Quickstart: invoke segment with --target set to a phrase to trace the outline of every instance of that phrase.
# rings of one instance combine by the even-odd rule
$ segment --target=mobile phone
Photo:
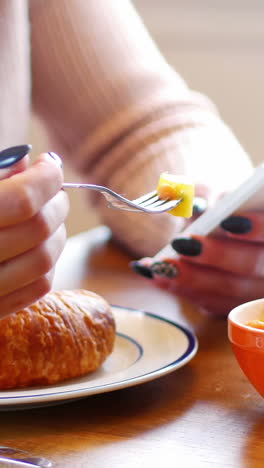
[[[227,193],[203,214],[183,231],[181,232],[181,236],[199,235],[206,236],[216,228],[222,221],[235,212],[244,210],[259,211],[264,211],[264,162],[254,169],[252,174],[244,182],[231,192]],[[157,258],[167,256],[175,255],[175,252],[171,246],[167,245],[154,257]]]

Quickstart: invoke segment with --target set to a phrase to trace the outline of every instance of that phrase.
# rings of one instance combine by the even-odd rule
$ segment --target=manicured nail
[[[156,275],[168,278],[173,278],[177,276],[178,274],[178,270],[175,265],[172,264],[168,262],[162,261],[164,262],[156,262],[152,264],[151,269],[153,275]]]
[[[153,276],[152,272],[150,268],[144,265],[143,265],[137,261],[131,261],[130,264],[131,268],[137,273],[145,277],[150,279],[154,277]]]
[[[0,152],[0,169],[4,169],[11,166],[19,161],[29,153],[32,147],[31,145],[18,145],[20,146],[16,146],[10,147],[5,149]]]
[[[199,215],[203,213],[207,208],[208,207],[208,203],[206,199],[202,197],[196,197],[194,198],[193,209],[193,215]]]
[[[171,244],[174,249],[180,254],[188,256],[197,256],[201,254],[203,247],[200,241],[196,239],[192,238],[178,238],[173,240]]]
[[[231,216],[222,221],[220,225],[224,230],[225,230],[231,233],[236,234],[245,234],[251,231],[253,226],[253,224],[251,220],[245,217],[239,216]]]
[[[59,167],[63,168],[63,164],[61,159],[56,153],[52,152],[48,152],[48,154],[56,163]]]

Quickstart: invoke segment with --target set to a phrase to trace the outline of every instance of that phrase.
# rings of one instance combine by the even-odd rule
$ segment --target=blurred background
[[[262,137],[264,98],[264,0],[133,0],[134,4],[140,14],[152,36],[169,62],[182,76],[193,89],[206,94],[215,102],[223,118],[231,127],[256,164],[264,160]],[[88,211],[79,191],[73,190],[69,193],[71,201],[71,209],[67,224],[68,235],[72,235],[98,224],[98,219],[92,208]],[[34,153],[47,149],[47,141],[44,131],[34,119],[31,130],[31,140],[34,146]],[[66,167],[65,180],[74,181],[74,174]]]

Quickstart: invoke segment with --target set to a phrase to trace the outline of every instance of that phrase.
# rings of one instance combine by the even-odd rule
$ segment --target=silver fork
[[[115,209],[130,211],[152,213],[152,214],[163,213],[169,211],[174,208],[180,203],[181,203],[182,199],[171,200],[165,199],[161,199],[158,194],[156,190],[148,193],[134,200],[130,200],[117,193],[110,189],[106,187],[97,185],[89,184],[67,183],[63,183],[63,188],[83,188],[98,191],[105,197],[108,202],[108,206]]]
[[[28,452],[23,450],[9,447],[5,446],[0,446],[0,466],[5,466],[4,463],[6,463],[6,466],[10,466],[6,462],[11,461],[17,462],[18,466],[21,462],[21,466],[29,466],[43,468],[51,468],[53,463],[49,460],[43,457],[32,455]]]
[[[169,211],[178,205],[182,201],[181,199],[173,200],[168,200],[160,199],[156,190],[146,194],[134,200],[130,200],[106,187],[92,184],[64,183],[62,188],[83,188],[98,191],[105,197],[108,202],[108,206],[115,209],[131,211],[151,213],[163,213]],[[21,145],[17,147],[8,148],[0,152],[0,169],[5,169],[15,164],[31,151],[31,145]],[[63,168],[62,160],[59,156],[52,152],[48,152],[52,159],[54,159],[59,166]]]

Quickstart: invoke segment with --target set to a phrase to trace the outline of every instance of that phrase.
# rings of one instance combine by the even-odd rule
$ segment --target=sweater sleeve
[[[226,190],[244,178],[250,167],[249,159],[231,132],[220,119],[216,109],[209,99],[190,90],[183,80],[166,62],[158,50],[129,0],[106,1],[102,0],[33,0],[31,4],[32,44],[32,97],[34,110],[46,126],[55,151],[67,159],[83,181],[105,185],[132,199],[154,189],[162,171],[190,175],[195,183],[208,185],[217,190]],[[110,210],[101,196],[93,195],[93,202],[103,222],[110,226],[116,239],[137,255],[152,255],[184,227],[184,220],[167,215],[148,215]]]

